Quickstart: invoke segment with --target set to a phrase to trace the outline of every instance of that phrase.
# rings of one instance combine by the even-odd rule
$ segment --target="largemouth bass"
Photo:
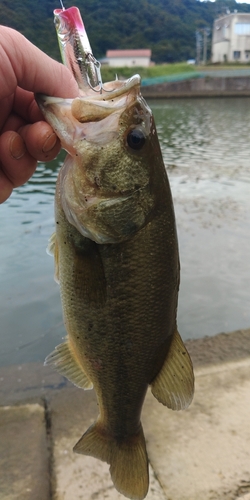
[[[55,204],[56,231],[49,244],[55,259],[55,279],[59,282],[65,327],[67,332],[66,342],[58,346],[46,359],[46,363],[54,365],[59,372],[83,389],[95,388],[100,413],[96,421],[83,435],[74,448],[76,452],[95,457],[110,464],[110,473],[116,489],[129,498],[140,500],[146,496],[148,489],[148,461],[145,440],[140,418],[143,402],[149,385],[156,399],[173,410],[186,409],[193,398],[194,380],[191,360],[178,332],[176,321],[179,284],[179,256],[173,204],[168,180],[162,157],[152,112],[140,94],[140,77],[136,75],[125,82],[116,81],[106,84],[102,93],[97,94],[89,87],[85,95],[72,100],[38,96],[37,101],[45,117],[61,140],[62,145],[69,153],[59,173],[56,189]]]
[[[96,457],[110,464],[111,477],[117,490],[132,499],[143,499],[148,492],[148,464],[146,448],[140,417],[143,401],[149,384],[155,397],[163,404],[174,410],[185,409],[192,401],[194,384],[191,360],[177,330],[176,318],[179,282],[179,257],[174,212],[169,184],[160,149],[152,113],[140,93],[140,77],[135,76],[126,82],[111,82],[116,89],[105,96],[101,94],[69,100],[40,96],[38,102],[45,117],[61,140],[63,146],[69,153],[59,173],[56,190],[55,207],[56,232],[51,242],[51,248],[54,252],[56,278],[60,285],[63,314],[68,337],[47,359],[47,364],[54,364],[58,371],[78,386],[87,389],[94,386],[98,401],[100,414],[95,424],[90,427],[75,446],[76,452]]]

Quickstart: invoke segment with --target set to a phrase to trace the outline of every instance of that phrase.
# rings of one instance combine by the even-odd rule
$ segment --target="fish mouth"
[[[140,83],[141,79],[139,75],[135,75],[124,82],[118,80],[105,84],[105,88],[101,94],[90,95],[76,98],[72,101],[71,108],[72,116],[82,123],[93,122],[100,121],[114,113],[123,110],[128,105],[128,101],[132,99],[138,95],[140,91]]]
[[[41,94],[36,95],[36,100],[46,120],[52,127],[60,139],[63,147],[70,155],[75,155],[77,150],[77,142],[84,140],[94,143],[103,144],[117,137],[119,133],[119,120],[122,113],[127,107],[134,103],[140,94],[140,84],[141,80],[140,76],[136,74],[127,80],[123,81],[116,80],[105,84],[105,90],[100,94],[93,92],[93,95],[81,96],[79,91],[79,96],[74,99],[65,99],[57,97],[46,96]]]
[[[141,77],[137,74],[125,81],[116,80],[111,82],[105,83],[105,88],[102,89],[102,93],[98,94],[94,93],[94,91],[92,95],[81,95],[81,91],[79,91],[79,97],[72,99],[63,99],[65,98],[47,96],[43,94],[36,94],[36,100],[42,112],[46,115],[46,108],[53,105],[59,105],[65,102],[69,104],[80,98],[82,102],[88,102],[97,103],[101,106],[105,107],[105,103],[114,101],[117,98],[125,95],[133,89],[140,89]],[[113,107],[115,108],[115,102]]]

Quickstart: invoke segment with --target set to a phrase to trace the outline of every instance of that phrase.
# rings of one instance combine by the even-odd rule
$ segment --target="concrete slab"
[[[90,457],[86,457],[77,455],[65,448],[66,455],[59,458],[59,453],[62,453],[63,445],[68,446],[69,442],[66,439],[61,441],[60,445],[56,448],[56,470],[57,488],[53,499],[58,500],[124,500],[125,497],[119,493],[114,487],[110,478],[109,465]],[[147,496],[147,500],[167,500],[157,480],[151,467],[150,468],[150,488]]]
[[[38,403],[18,406],[0,408],[0,432],[1,436],[0,443],[0,500],[50,500],[49,458],[47,448],[46,431],[44,418],[44,407]]]
[[[186,500],[249,500],[250,486],[250,358],[240,361],[210,366],[196,370],[196,392],[193,404],[187,412],[173,412],[159,404],[151,394],[147,396],[143,412],[143,423],[149,456],[152,467],[150,476],[151,486],[147,499]],[[108,471],[108,465],[89,457],[75,455],[72,451],[73,446],[96,417],[98,410],[93,391],[86,392],[73,388],[58,392],[51,401],[52,433],[54,444],[54,471],[56,483],[55,500],[105,499],[112,500],[124,498],[114,490]]]
[[[52,420],[52,425],[51,429],[53,442],[53,461],[54,465],[53,470],[54,475],[53,480],[54,485],[53,500],[123,500],[124,496],[118,493],[114,487],[110,477],[109,469],[109,465],[93,458],[73,453],[72,448],[84,432],[95,420],[98,414],[98,409],[93,391],[84,392],[78,389],[72,388],[72,390],[65,390],[55,395],[49,404]],[[150,468],[150,489],[146,500],[167,500],[156,478],[152,468]]]
[[[143,423],[151,466],[150,474],[151,486],[147,500],[250,500],[250,329],[187,342],[196,370],[196,390],[193,405],[185,412],[172,412],[158,403],[149,392],[143,411]],[[81,391],[54,372],[39,364],[0,368],[0,399],[2,404],[9,405],[18,402],[47,401],[49,418],[51,422],[52,455],[48,460],[43,403],[0,408],[0,500],[79,500],[120,500],[124,498],[116,492],[112,484],[107,465],[92,458],[74,454],[72,448],[89,425],[93,423],[98,413],[94,391]],[[49,491],[48,467],[51,466],[51,490]],[[34,410],[27,413],[28,406]]]
[[[194,400],[190,408],[184,412],[172,412],[167,410],[149,395],[144,408],[143,419],[149,456],[152,465],[168,499],[175,500],[247,500],[250,491],[250,358],[239,362],[223,364],[196,370],[196,390]]]

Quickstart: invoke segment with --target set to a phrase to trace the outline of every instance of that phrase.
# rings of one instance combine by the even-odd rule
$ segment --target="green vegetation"
[[[235,8],[240,12],[250,12],[250,4],[239,4],[232,0],[202,1],[193,0],[64,0],[65,9],[73,5],[79,6],[95,57],[102,58],[108,49],[152,48],[152,59],[155,63],[184,61],[191,58],[195,58],[196,48],[195,33],[197,29],[207,27],[212,28],[214,18],[229,8],[232,13]],[[20,31],[29,39],[47,53],[60,61],[58,46],[53,21],[53,9],[60,7],[59,0],[11,0],[0,0],[1,24],[7,25]]]
[[[111,81],[115,79],[116,73],[119,78],[129,78],[137,73],[140,74],[141,78],[153,78],[155,77],[172,75],[181,73],[194,72],[197,68],[186,63],[174,63],[172,64],[164,64],[147,67],[134,67],[130,68],[126,67],[122,68],[121,67],[117,68],[103,65],[102,68],[102,75],[103,81]]]

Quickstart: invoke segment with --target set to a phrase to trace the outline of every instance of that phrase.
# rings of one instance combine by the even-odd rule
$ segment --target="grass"
[[[141,78],[152,78],[162,76],[168,76],[181,73],[193,72],[196,71],[196,67],[192,65],[185,63],[174,63],[172,64],[167,64],[157,65],[146,67],[120,67],[118,68],[106,66],[102,66],[101,70],[103,81],[105,82],[114,80],[117,73],[119,79],[132,77],[136,73],[140,74]]]
[[[227,63],[215,64],[209,63],[206,65],[195,66],[196,71],[201,72],[207,70],[217,72],[215,71],[222,70],[235,70],[237,71],[243,69],[250,69],[250,64],[236,63]]]
[[[117,68],[103,65],[101,68],[102,78],[104,82],[111,81],[115,79],[116,73],[119,79],[126,79],[132,76],[137,73],[144,79],[148,78],[152,78],[164,76],[169,76],[182,73],[201,72],[207,69],[217,71],[215,70],[228,69],[250,69],[250,64],[237,64],[233,63],[219,64],[208,64],[205,66],[201,65],[199,66],[187,64],[186,61],[182,63],[174,63],[157,65],[146,67],[119,67]]]

